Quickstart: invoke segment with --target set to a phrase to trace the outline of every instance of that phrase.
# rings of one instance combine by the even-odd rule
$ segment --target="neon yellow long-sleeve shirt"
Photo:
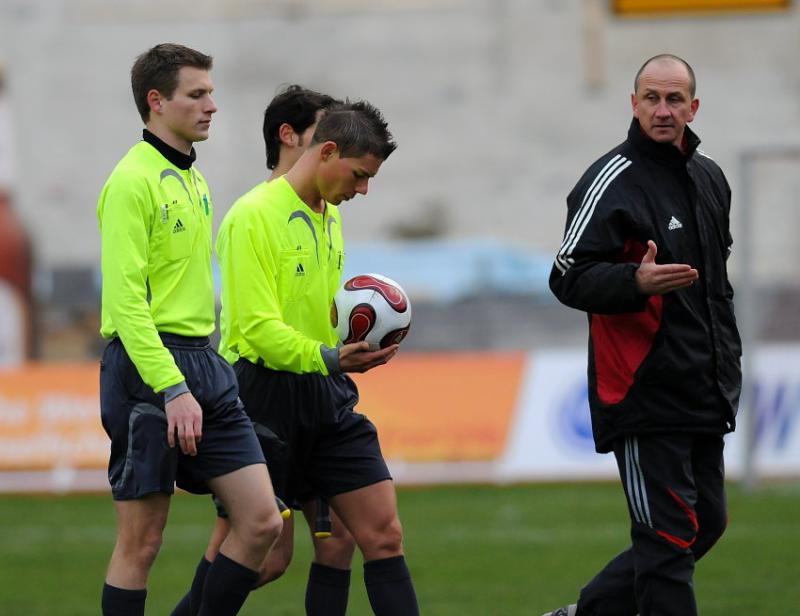
[[[97,212],[102,241],[102,314],[101,333],[104,338],[119,337],[145,383],[158,392],[183,381],[184,377],[159,337],[159,332],[190,336],[207,336],[213,331],[215,322],[214,295],[211,267],[211,236],[212,206],[206,181],[195,168],[181,169],[172,164],[151,144],[141,141],[131,148],[112,172],[100,194]]]
[[[316,213],[300,199],[284,177],[258,185],[239,199],[225,216],[218,233],[216,246],[222,275],[222,300],[220,353],[233,363],[239,356],[256,363],[260,358],[268,368],[299,373],[315,372],[330,374],[322,353],[335,349],[337,337],[330,321],[331,302],[340,282],[344,261],[343,239],[338,208],[328,203],[324,213]]]

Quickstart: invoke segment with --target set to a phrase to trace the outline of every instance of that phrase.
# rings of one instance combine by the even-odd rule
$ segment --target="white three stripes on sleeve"
[[[605,165],[595,178],[585,195],[580,208],[571,222],[555,261],[556,267],[564,274],[575,263],[571,256],[593,213],[597,203],[613,180],[623,171],[633,163],[618,153]]]

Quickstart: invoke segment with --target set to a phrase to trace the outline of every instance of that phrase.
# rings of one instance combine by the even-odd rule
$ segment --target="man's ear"
[[[279,140],[282,145],[291,146],[296,146],[298,141],[298,136],[293,127],[287,123],[283,123],[279,126],[278,133]]]
[[[162,109],[162,100],[163,98],[159,92],[155,89],[151,89],[147,94],[147,101],[151,112],[160,112]]]
[[[690,106],[690,113],[687,122],[691,122],[693,121],[698,110],[700,105],[700,101],[699,98],[696,98],[691,101]]]
[[[323,161],[326,161],[338,153],[338,147],[336,143],[332,141],[326,141],[321,145],[320,150],[320,156]]]

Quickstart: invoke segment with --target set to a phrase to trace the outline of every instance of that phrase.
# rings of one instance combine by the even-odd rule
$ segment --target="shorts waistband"
[[[163,343],[168,347],[184,347],[201,349],[203,348],[210,347],[210,341],[209,337],[197,337],[185,336],[169,333],[158,332]]]
[[[337,375],[332,375],[324,376],[320,373],[314,372],[299,373],[286,370],[275,369],[267,366],[262,357],[254,361],[244,357],[240,357],[236,363],[243,362],[250,368],[256,368],[264,373],[275,375],[281,375],[285,378],[298,382],[313,382],[318,380],[322,380],[329,383],[334,381],[336,376],[344,373],[337,373]]]
[[[259,369],[271,372],[282,372],[284,371],[275,370],[271,368],[267,367],[265,361],[260,357],[255,360],[240,356],[236,363],[243,362],[248,365],[252,367],[258,367]]]
[[[241,358],[245,361],[260,368],[261,369],[268,372],[279,373],[293,374],[297,376],[305,376],[309,374],[315,374],[313,373],[295,373],[290,371],[275,369],[267,366],[265,360],[260,357],[254,362],[245,358]]]

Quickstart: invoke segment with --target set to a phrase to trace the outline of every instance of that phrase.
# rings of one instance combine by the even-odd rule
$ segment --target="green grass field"
[[[573,600],[582,583],[626,544],[627,525],[621,488],[614,484],[542,485],[500,487],[466,486],[400,490],[399,499],[406,536],[406,549],[423,612],[426,616],[537,616],[547,609]],[[99,614],[99,591],[114,538],[113,512],[109,495],[86,495],[59,497],[2,496],[0,500],[0,611],[3,616],[79,616]],[[780,484],[747,495],[733,485],[730,489],[730,528],[719,544],[698,566],[695,580],[700,611],[705,616],[800,614],[800,484]],[[166,615],[188,585],[196,563],[204,548],[214,513],[208,498],[180,495],[175,498],[161,554],[151,574],[147,614]],[[284,578],[252,594],[242,615],[302,615],[305,579],[311,555],[306,532],[297,532],[295,560]],[[370,615],[359,563],[354,568],[349,615]]]

